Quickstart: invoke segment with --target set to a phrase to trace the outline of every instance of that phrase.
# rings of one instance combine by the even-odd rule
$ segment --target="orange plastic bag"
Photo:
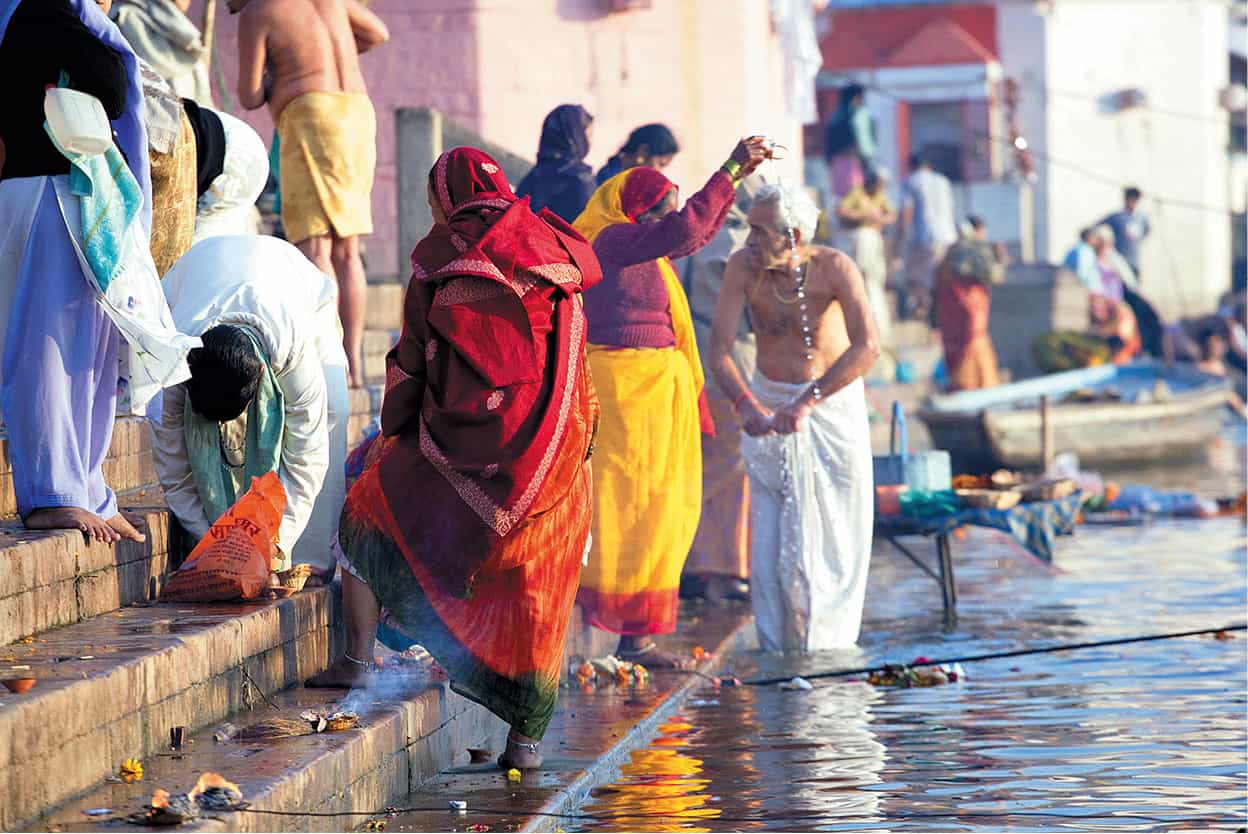
[[[200,602],[258,598],[268,586],[271,560],[277,550],[278,532],[286,501],[284,488],[275,472],[254,479],[249,490],[211,527],[208,533],[195,547],[186,561],[170,578],[160,598],[165,601]]]

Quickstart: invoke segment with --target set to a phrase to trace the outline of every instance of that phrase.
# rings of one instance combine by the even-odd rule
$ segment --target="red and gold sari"
[[[439,157],[431,176],[434,197],[449,221],[437,225],[412,253],[413,275],[406,296],[403,335],[389,356],[381,435],[370,452],[370,464],[348,494],[339,537],[344,565],[372,589],[393,623],[432,653],[447,671],[453,689],[487,707],[527,737],[541,738],[554,710],[564,642],[590,528],[591,482],[588,459],[598,406],[585,364],[585,322],[578,293],[601,278],[597,261],[585,240],[551,212],[532,213],[527,200],[517,200],[497,163],[481,151],[461,147]]]

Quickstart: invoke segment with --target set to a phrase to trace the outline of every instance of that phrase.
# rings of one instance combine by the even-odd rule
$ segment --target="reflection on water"
[[[785,692],[774,688],[706,689],[693,696],[646,749],[635,752],[614,784],[597,789],[564,828],[606,831],[857,830],[1175,830],[1185,828],[1241,828],[1246,824],[1248,643],[1241,632],[1232,641],[1188,638],[972,664],[965,683],[925,689],[883,690],[858,681],[821,680],[813,692]],[[1159,523],[1139,528],[1083,528],[1059,549],[1057,569],[1049,569],[1013,548],[996,532],[976,531],[955,549],[960,595],[958,626],[942,632],[937,586],[895,555],[879,549],[873,562],[861,651],[803,658],[751,655],[735,659],[737,674],[797,674],[926,656],[933,658],[1231,624],[1245,619],[1245,538],[1242,518]]]

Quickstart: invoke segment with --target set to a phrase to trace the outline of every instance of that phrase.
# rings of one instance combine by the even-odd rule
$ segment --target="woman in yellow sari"
[[[736,181],[752,172],[766,157],[766,140],[754,136],[739,143],[728,160],[678,212],[676,186],[656,169],[637,167],[614,176],[597,190],[573,226],[592,243],[603,269],[604,281],[584,294],[588,322],[589,364],[600,397],[601,413],[594,472],[593,544],[577,600],[593,626],[621,635],[619,656],[655,666],[681,666],[681,659],[657,648],[651,636],[675,631],[680,575],[700,519],[702,470],[700,432],[713,433],[688,302],[669,259],[693,254],[716,235],[733,204]]]

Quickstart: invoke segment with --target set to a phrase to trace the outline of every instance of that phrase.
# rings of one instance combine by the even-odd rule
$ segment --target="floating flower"
[[[144,771],[142,762],[136,758],[128,758],[121,763],[120,772],[120,776],[127,783],[140,781],[143,777]]]

